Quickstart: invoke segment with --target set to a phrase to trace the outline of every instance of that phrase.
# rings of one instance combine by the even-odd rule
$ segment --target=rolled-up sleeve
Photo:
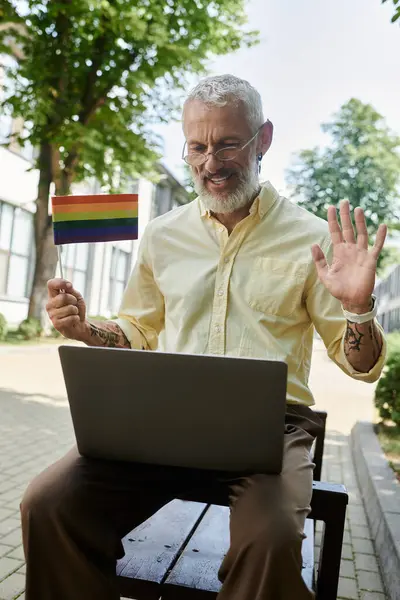
[[[152,265],[151,254],[149,250],[150,229],[149,225],[144,233],[139,247],[137,259],[124,294],[116,322],[125,334],[133,349],[156,350],[158,346],[158,336],[164,327],[165,315],[164,299],[154,278]]]
[[[310,277],[310,283],[306,292],[306,306],[311,319],[317,331],[325,344],[329,357],[346,373],[354,379],[371,383],[377,381],[382,371],[385,362],[387,347],[383,329],[377,321],[375,322],[382,335],[383,343],[380,355],[371,370],[365,373],[355,370],[346,357],[344,349],[347,322],[343,315],[340,302],[332,296],[318,278],[315,267],[313,267],[313,271]],[[321,246],[329,263],[331,263],[332,255],[332,247],[329,239],[325,238]]]

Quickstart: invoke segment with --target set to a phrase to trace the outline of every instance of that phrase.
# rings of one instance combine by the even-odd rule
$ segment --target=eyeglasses
[[[187,141],[184,145],[182,155],[182,159],[191,166],[196,167],[200,166],[207,161],[208,156],[212,155],[222,162],[232,161],[255,139],[263,126],[263,124],[251,138],[243,146],[239,148],[236,146],[228,146],[220,149],[215,152],[206,153],[195,151],[190,151],[186,155],[185,151],[187,147]]]

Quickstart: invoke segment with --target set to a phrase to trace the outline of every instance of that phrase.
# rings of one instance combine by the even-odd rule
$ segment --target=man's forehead
[[[236,136],[247,135],[249,129],[244,106],[240,103],[229,103],[222,107],[209,105],[199,100],[191,100],[186,103],[183,114],[183,128],[186,137],[192,137],[201,132],[209,134],[211,129],[217,135],[226,135]]]

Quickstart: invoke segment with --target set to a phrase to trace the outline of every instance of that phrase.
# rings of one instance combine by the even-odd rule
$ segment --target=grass
[[[61,337],[58,338],[49,336],[47,337],[41,337],[35,338],[31,340],[27,340],[21,335],[16,331],[9,331],[5,339],[0,341],[0,346],[8,345],[12,345],[14,346],[19,345],[23,345],[27,346],[32,345],[45,344],[60,343]]]
[[[377,434],[383,450],[391,466],[397,475],[398,480],[400,481],[400,426],[393,425],[385,423],[379,423],[376,427]]]

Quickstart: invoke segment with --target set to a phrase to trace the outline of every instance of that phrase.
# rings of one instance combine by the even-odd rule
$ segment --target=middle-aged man
[[[374,247],[369,249],[364,213],[356,207],[354,233],[348,202],[341,203],[339,225],[334,207],[328,208],[328,224],[278,195],[271,184],[259,184],[259,164],[271,145],[273,126],[264,120],[260,96],[247,82],[229,75],[204,79],[190,94],[184,105],[183,126],[186,140],[183,156],[191,168],[199,198],[150,222],[142,238],[138,257],[116,321],[96,324],[86,321],[85,301],[69,282],[58,279],[49,281],[48,313],[56,329],[67,337],[90,345],[157,350],[160,332],[163,351],[282,359],[289,365],[283,470],[279,476],[257,475],[229,481],[208,474],[206,483],[174,469],[91,460],[79,455],[76,448],[36,478],[28,488],[21,505],[24,545],[27,563],[26,600],[117,600],[118,595],[115,571],[116,561],[123,553],[121,537],[183,491],[196,497],[196,485],[214,484],[229,486],[231,502],[230,546],[219,571],[223,583],[218,600],[310,600],[314,597],[301,578],[301,547],[305,520],[310,510],[313,470],[309,449],[321,424],[309,407],[314,403],[308,384],[314,328],[320,333],[331,359],[353,378],[369,382],[377,380],[383,366],[385,349],[382,331],[375,320],[376,308],[373,292],[377,259],[385,240],[386,228],[380,225]],[[228,424],[229,397],[225,398]],[[131,398],[136,402],[146,402],[146,398]]]

